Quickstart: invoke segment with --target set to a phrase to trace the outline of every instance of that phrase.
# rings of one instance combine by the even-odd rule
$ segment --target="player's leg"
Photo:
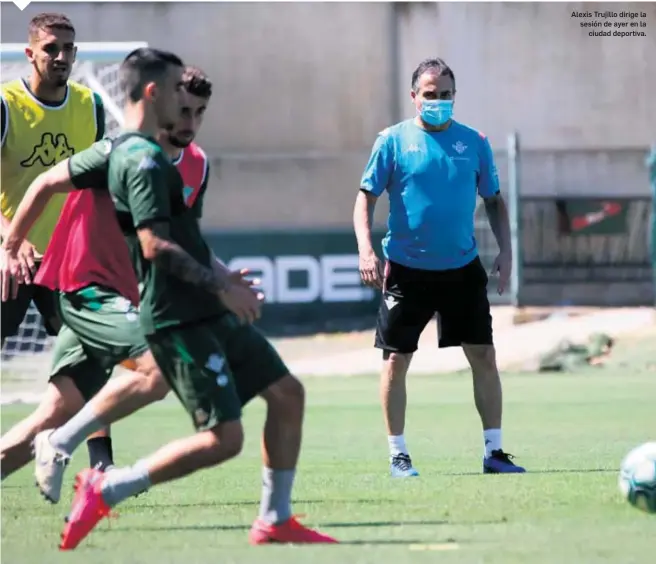
[[[31,442],[38,431],[42,429],[41,425],[50,420],[56,421],[55,412],[62,412],[64,400],[64,391],[53,385],[47,387],[46,393],[38,408],[32,414],[15,425],[0,438],[0,457],[2,461],[2,480],[31,460]],[[20,284],[18,288],[18,294],[15,298],[3,303],[0,318],[2,343],[3,347],[7,337],[18,335],[19,328],[25,317],[34,296],[35,285]],[[70,386],[71,382],[63,382],[62,386]]]
[[[3,347],[7,337],[18,335],[19,328],[25,317],[32,299],[34,290],[34,286],[21,284],[18,289],[18,293],[15,299],[11,299],[2,303],[2,315],[0,316],[1,340]]]
[[[32,444],[36,435],[45,429],[62,424],[75,413],[84,402],[70,378],[63,376],[51,380],[41,401],[36,409],[29,415],[15,425],[0,438],[0,460],[3,480],[32,461]]]
[[[90,435],[86,439],[90,466],[98,469],[102,471],[106,471],[114,467],[113,449],[112,440],[109,427],[106,427]]]
[[[195,435],[172,442],[130,467],[117,469],[104,475],[90,469],[78,475],[78,486],[71,513],[62,538],[61,549],[73,549],[88,534],[102,517],[107,516],[112,506],[155,485],[181,478],[203,468],[214,466],[238,455],[243,445],[243,430],[241,422],[241,405],[229,366],[225,358],[221,342],[216,338],[210,322],[182,328],[175,328],[148,337],[150,348],[164,376],[191,417],[197,431]]]
[[[453,271],[445,278],[440,291],[439,307],[440,319],[440,348],[461,345],[472,369],[475,404],[481,419],[483,429],[485,450],[483,468],[485,473],[513,473],[524,472],[524,468],[515,465],[502,448],[502,387],[496,359],[492,330],[492,320],[487,292],[488,275],[478,257],[463,268]]]
[[[51,380],[39,405],[31,414],[19,422],[6,432],[0,439],[0,462],[2,469],[2,479],[4,479],[24,466],[32,460],[32,443],[36,435],[41,431],[50,427],[62,424],[77,411],[84,401],[70,378],[65,375]]]
[[[380,381],[380,396],[388,437],[391,475],[395,477],[406,477],[417,476],[418,472],[412,465],[405,439],[405,418],[407,401],[406,386],[406,376],[413,354],[417,349],[419,338],[424,329],[435,313],[432,301],[426,301],[425,287],[427,276],[425,272],[388,262],[385,271],[385,283],[378,313],[375,346],[383,351],[383,364]]]
[[[35,472],[37,485],[48,499],[59,498],[61,491],[53,489],[61,486],[64,467],[56,462],[60,460],[69,460],[85,438],[115,422],[156,401],[163,399],[170,389],[162,376],[150,352],[145,352],[135,359],[134,366],[137,370],[125,372],[111,379],[82,409],[63,425],[55,429],[49,429],[38,436],[34,443],[35,457],[38,462]]]
[[[83,437],[93,434],[97,430],[120,420],[148,405],[165,397],[170,389],[151,353],[147,351],[138,354],[131,364],[135,370],[124,371],[113,378],[85,405],[83,409],[64,425],[53,432],[49,441],[60,450],[70,456],[81,443]]]
[[[42,316],[46,330],[49,334],[56,335],[61,325],[56,293],[47,288],[39,286],[35,286],[34,293],[34,303]],[[101,430],[89,437],[87,443],[89,454],[90,465],[99,469],[105,470],[113,466],[113,452],[110,432],[109,428]]]
[[[90,400],[70,421],[56,429],[49,429],[39,434],[34,443],[36,463],[35,474],[37,485],[48,500],[59,499],[65,465],[59,464],[61,460],[68,461],[76,448],[89,436],[124,416],[165,396],[169,388],[162,378],[141,331],[136,310],[131,304],[110,290],[88,288],[79,292],[61,296],[61,313],[82,344],[87,354],[109,373],[115,365],[127,358],[134,359],[137,372],[122,373],[108,383],[106,379],[94,388],[94,394],[85,396]],[[80,388],[85,384],[83,380],[77,383]]]
[[[111,290],[95,287],[89,287],[72,294],[63,296],[61,300],[63,316],[78,335],[86,350],[108,369],[120,364],[125,370],[110,381],[103,388],[85,407],[77,416],[66,425],[67,429],[58,429],[52,438],[69,454],[80,444],[73,441],[68,443],[65,438],[68,430],[78,437],[83,430],[92,435],[101,429],[101,424],[108,425],[155,401],[162,399],[170,390],[151,353],[138,321],[138,311],[131,303]]]
[[[68,327],[63,327],[56,340],[53,352],[53,364],[50,380],[44,397],[35,411],[8,431],[0,440],[0,449],[2,456],[3,474],[8,475],[23,466],[32,459],[32,443],[37,435],[45,430],[64,423],[81,408],[85,401],[95,390],[87,384],[100,377],[106,378],[105,372],[88,359],[75,334]],[[85,383],[80,387],[79,381]]]
[[[291,375],[287,367],[271,344],[254,326],[240,324],[233,316],[227,316],[220,321],[228,362],[233,370],[234,378],[241,403],[245,405],[253,398],[260,395],[267,404],[267,413],[262,438],[262,490],[259,516],[253,525],[249,537],[251,544],[261,544],[275,542],[315,543],[336,542],[332,538],[307,528],[296,521],[293,517],[291,506],[292,491],[301,444],[305,397],[304,388],[300,381]]]
[[[59,501],[64,469],[68,463],[68,457],[58,455],[51,459],[44,460],[40,446],[53,429],[64,424],[88,402],[102,387],[110,377],[111,372],[89,354],[76,335],[68,326],[64,325],[57,337],[51,372],[51,381],[56,381],[63,378],[68,378],[77,392],[75,396],[77,400],[75,410],[67,412],[64,420],[50,421],[40,426],[38,433],[34,437],[32,454],[35,460],[37,486],[45,498],[53,504]],[[51,475],[46,487],[42,487],[43,475],[40,471],[51,463],[60,468],[60,472]],[[73,391],[68,389],[69,394],[73,397]]]

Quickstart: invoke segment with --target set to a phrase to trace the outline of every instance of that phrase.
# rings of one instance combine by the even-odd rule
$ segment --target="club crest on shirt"
[[[460,141],[459,141],[452,145],[454,149],[458,154],[462,154],[467,149],[467,145],[466,145]]]
[[[124,314],[127,320],[131,322],[138,320],[138,309],[127,299],[121,296],[117,296],[114,301],[114,306],[116,310]]]
[[[199,408],[194,411],[193,419],[197,426],[202,426],[206,424],[209,420],[209,413],[201,408]]]
[[[137,169],[138,171],[143,170],[151,170],[159,167],[156,161],[149,155],[145,155],[140,162]]]

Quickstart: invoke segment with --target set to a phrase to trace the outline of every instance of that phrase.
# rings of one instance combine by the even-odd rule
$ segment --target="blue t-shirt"
[[[383,250],[387,259],[408,267],[426,270],[445,270],[463,267],[476,258],[478,253],[474,232],[474,219],[477,197],[489,198],[499,193],[499,182],[490,144],[483,134],[454,120],[445,131],[431,132],[422,129],[410,118],[379,133],[361,181],[361,189],[378,197],[387,189],[390,202],[388,231],[383,241]]]

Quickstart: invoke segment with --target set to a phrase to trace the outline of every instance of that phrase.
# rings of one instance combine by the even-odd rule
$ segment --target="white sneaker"
[[[49,501],[55,505],[60,499],[64,473],[67,466],[70,460],[69,456],[53,447],[50,442],[49,438],[54,430],[48,429],[37,434],[34,440],[35,475],[36,485],[39,489],[42,495]]]
[[[402,478],[419,476],[418,471],[413,467],[411,459],[409,455],[400,453],[390,458],[390,472],[392,477],[398,477]]]

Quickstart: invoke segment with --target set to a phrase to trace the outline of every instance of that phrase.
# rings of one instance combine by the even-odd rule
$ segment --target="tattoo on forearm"
[[[198,286],[212,293],[217,293],[226,289],[229,284],[228,271],[225,272],[215,271],[200,264],[177,244],[167,241],[161,248],[153,262],[159,267],[184,281]]]

